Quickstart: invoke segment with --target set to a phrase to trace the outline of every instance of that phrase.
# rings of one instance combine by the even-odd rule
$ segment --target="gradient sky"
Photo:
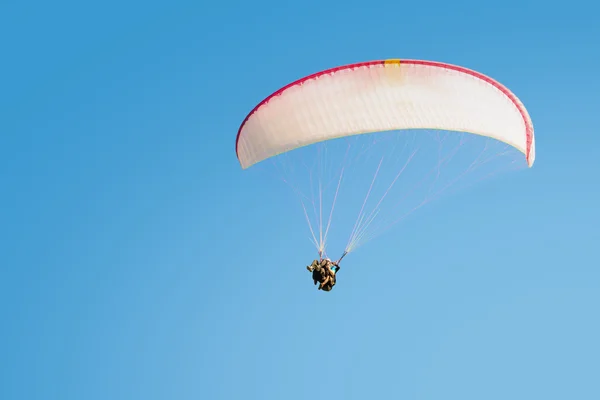
[[[600,164],[597,116],[599,111],[600,27],[592,3],[575,0],[564,4],[544,1],[321,1],[287,2],[211,2],[3,2],[0,6],[0,175],[1,183],[0,398],[5,400],[364,399],[475,400],[600,398],[600,264],[597,259],[600,217]],[[329,293],[316,291],[304,267],[314,256],[300,207],[285,198],[265,176],[241,170],[234,154],[234,137],[245,114],[264,97],[292,80],[332,66],[381,58],[417,58],[454,63],[483,72],[510,87],[529,109],[536,130],[537,158],[534,168],[492,181],[423,209],[406,223],[347,258],[337,289]],[[210,276],[210,267],[220,268],[223,274]]]

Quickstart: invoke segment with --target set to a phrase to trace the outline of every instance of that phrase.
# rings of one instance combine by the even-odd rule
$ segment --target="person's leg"
[[[307,266],[307,270],[310,272],[313,272],[318,265],[319,267],[319,263],[318,260],[314,260],[311,265]]]
[[[328,275],[327,275],[324,280],[320,283],[319,287],[319,291],[320,290],[327,285],[327,284],[330,280],[330,276]]]

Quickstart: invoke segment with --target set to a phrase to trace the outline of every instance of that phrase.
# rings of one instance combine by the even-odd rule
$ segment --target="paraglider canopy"
[[[366,133],[410,129],[434,129],[465,132],[490,137],[511,145],[525,155],[529,166],[533,165],[535,157],[533,125],[526,109],[516,96],[500,83],[478,72],[454,65],[430,61],[393,59],[352,64],[327,70],[305,77],[282,88],[265,99],[251,111],[240,126],[236,141],[236,152],[242,168],[247,168],[265,159],[300,147],[330,139]]]

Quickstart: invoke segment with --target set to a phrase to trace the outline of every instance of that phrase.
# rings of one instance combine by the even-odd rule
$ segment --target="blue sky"
[[[600,276],[597,249],[600,198],[597,118],[600,59],[596,51],[600,28],[588,2],[506,1],[497,6],[484,2],[322,1],[296,2],[101,2],[4,3],[0,7],[1,92],[0,99],[1,264],[0,399],[145,399],[491,399],[599,399]],[[328,294],[316,291],[304,267],[314,255],[300,208],[263,175],[241,170],[234,154],[235,132],[247,112],[266,95],[297,78],[333,66],[381,58],[418,58],[459,64],[486,73],[510,87],[528,107],[536,129],[537,155],[535,168],[492,181],[423,209],[406,223],[346,258],[337,288]]]

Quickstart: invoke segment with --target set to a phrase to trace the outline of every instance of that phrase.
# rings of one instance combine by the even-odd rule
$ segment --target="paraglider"
[[[337,273],[340,269],[339,262],[334,262],[327,258],[319,260],[314,260],[311,265],[307,266],[307,270],[312,273],[314,285],[319,283],[318,290],[331,291],[337,282]]]
[[[495,80],[478,72],[458,66],[434,61],[392,59],[366,62],[341,66],[316,73],[289,84],[264,99],[243,120],[236,138],[236,154],[242,168],[246,169],[267,159],[277,159],[316,145],[334,145],[343,139],[342,152],[333,156],[327,147],[318,148],[319,160],[312,164],[304,162],[295,164],[298,168],[283,171],[294,173],[305,167],[311,190],[316,186],[312,200],[286,177],[284,181],[291,187],[300,199],[319,258],[308,269],[321,278],[319,287],[330,290],[336,284],[335,272],[330,276],[328,266],[331,261],[323,257],[335,207],[344,181],[349,173],[350,165],[365,154],[374,162],[373,167],[356,169],[357,179],[344,198],[357,194],[361,183],[365,182],[366,196],[355,204],[360,211],[354,224],[346,229],[352,230],[342,257],[334,264],[338,269],[341,258],[394,225],[411,212],[438,197],[440,192],[481,166],[489,164],[487,152],[491,146],[487,144],[483,151],[474,155],[458,175],[437,190],[449,162],[458,150],[442,154],[442,148],[455,139],[458,143],[455,149],[462,149],[465,143],[476,137],[488,139],[487,143],[507,146],[499,153],[502,157],[510,147],[521,153],[527,166],[531,168],[535,159],[535,141],[532,121],[524,105],[510,90]],[[416,159],[418,153],[431,163],[432,167],[414,169],[432,181],[409,186],[405,170]],[[347,155],[351,138],[365,137],[378,133],[394,132],[383,139],[372,139],[371,143],[360,147],[357,157]],[[385,178],[384,160],[396,164],[388,170],[389,179],[371,212],[367,211],[367,205],[377,188],[375,183]],[[413,195],[419,189],[424,193],[406,213],[394,215],[400,205],[406,205],[406,196]],[[330,187],[335,188],[331,203],[329,218],[323,215],[324,193]],[[426,136],[433,139],[431,150],[412,144]],[[395,140],[405,139],[407,154],[397,155]],[[392,153],[373,156],[372,147],[388,139],[382,151]],[[400,185],[398,200],[384,210],[393,190]],[[336,162],[339,166],[333,178],[323,172]],[[317,223],[311,222],[309,213],[311,202]]]

